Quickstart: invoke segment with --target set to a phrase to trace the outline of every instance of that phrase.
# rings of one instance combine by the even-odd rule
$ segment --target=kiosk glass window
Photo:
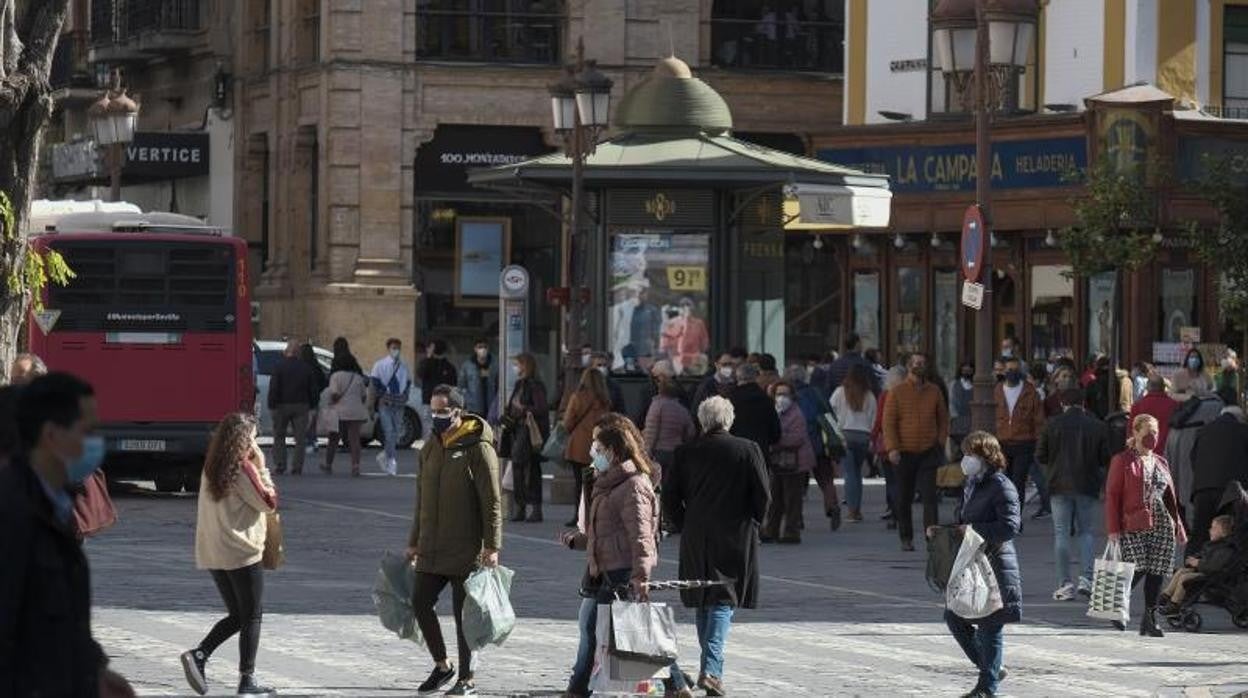
[[[608,348],[613,354],[613,370],[625,372],[647,372],[656,360],[669,359],[678,375],[704,375],[710,366],[709,293],[710,233],[676,233],[668,231],[648,231],[643,233],[615,234],[611,239],[609,263]]]
[[[933,275],[933,312],[935,338],[934,347],[934,364],[943,378],[948,380],[956,376],[959,361],[958,352],[958,326],[960,302],[960,273],[955,270],[934,270]]]
[[[1181,342],[1181,328],[1198,326],[1197,311],[1196,273],[1194,268],[1182,268],[1166,267],[1161,270],[1161,285],[1159,303],[1159,321],[1158,336],[1160,342]]]
[[[1070,356],[1074,355],[1074,322],[1075,311],[1074,282],[1070,274],[1073,268],[1063,265],[1040,265],[1032,267],[1030,290],[1030,332],[1032,360],[1044,361],[1053,353]]]
[[[853,283],[854,332],[859,336],[864,349],[875,348],[882,350],[880,272],[874,271],[855,271]]]
[[[1087,282],[1087,309],[1088,355],[1099,353],[1108,355],[1112,352],[1117,324],[1114,299],[1115,295],[1116,273],[1111,271],[1091,275]]]
[[[896,340],[894,352],[910,352],[922,350],[924,344],[922,311],[923,297],[923,269],[918,267],[898,267],[896,279],[897,287],[894,326]]]

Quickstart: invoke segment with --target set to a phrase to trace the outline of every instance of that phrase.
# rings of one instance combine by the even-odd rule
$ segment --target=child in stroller
[[[1239,482],[1233,480],[1228,486],[1210,530],[1210,541],[1202,551],[1199,559],[1188,558],[1186,567],[1177,572],[1162,596],[1163,612],[1171,628],[1182,628],[1190,632],[1199,632],[1203,622],[1200,614],[1193,607],[1199,603],[1221,606],[1230,613],[1234,624],[1241,628],[1248,628],[1248,496]]]

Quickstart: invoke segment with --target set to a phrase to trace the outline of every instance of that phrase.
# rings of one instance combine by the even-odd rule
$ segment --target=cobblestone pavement
[[[881,481],[867,485],[869,521],[830,533],[812,496],[805,511],[809,526],[802,545],[764,548],[762,607],[739,613],[728,644],[725,684],[737,696],[826,696],[961,695],[975,683],[974,672],[941,623],[941,600],[923,581],[924,553],[901,553],[895,537],[878,519],[883,497]],[[406,452],[397,478],[368,474],[360,479],[314,474],[279,477],[288,554],[287,566],[266,576],[264,628],[257,675],[286,695],[412,695],[431,665],[423,648],[386,634],[373,615],[370,590],[380,555],[404,547],[414,496],[413,456]],[[1020,544],[1025,590],[1024,623],[1007,628],[1005,696],[1231,696],[1248,688],[1248,634],[1233,627],[1224,611],[1208,608],[1202,634],[1171,632],[1163,639],[1141,639],[1133,629],[1121,634],[1084,616],[1081,602],[1052,602],[1052,540],[1049,522],[1029,522]],[[119,525],[87,545],[94,577],[95,632],[116,666],[145,695],[189,695],[176,657],[195,644],[222,613],[213,584],[193,563],[194,498],[127,489],[116,495]],[[545,524],[506,524],[502,562],[516,571],[513,603],[521,620],[509,641],[478,656],[478,685],[485,696],[559,695],[576,648],[576,589],[584,563],[583,554],[563,550],[553,539],[572,509],[548,506]],[[209,664],[209,677],[218,695],[233,688],[237,655],[232,641]],[[689,611],[678,610],[685,670],[696,670],[696,644]],[[678,540],[665,540],[658,578],[674,578]],[[448,594],[440,607],[448,637],[453,637]]]

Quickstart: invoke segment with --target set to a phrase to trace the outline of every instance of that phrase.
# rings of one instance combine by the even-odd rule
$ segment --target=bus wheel
[[[200,489],[202,466],[187,466],[183,471],[183,476],[182,483],[186,492],[191,493],[197,493]]]
[[[165,493],[175,493],[180,491],[183,486],[183,474],[180,468],[165,466],[155,474],[154,481],[155,487],[158,492]]]

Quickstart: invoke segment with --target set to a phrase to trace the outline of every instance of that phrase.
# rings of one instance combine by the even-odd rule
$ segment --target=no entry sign
[[[980,279],[983,261],[984,247],[984,240],[986,233],[984,221],[980,208],[976,203],[966,209],[963,219],[961,242],[961,258],[964,277],[967,281],[976,282]]]

